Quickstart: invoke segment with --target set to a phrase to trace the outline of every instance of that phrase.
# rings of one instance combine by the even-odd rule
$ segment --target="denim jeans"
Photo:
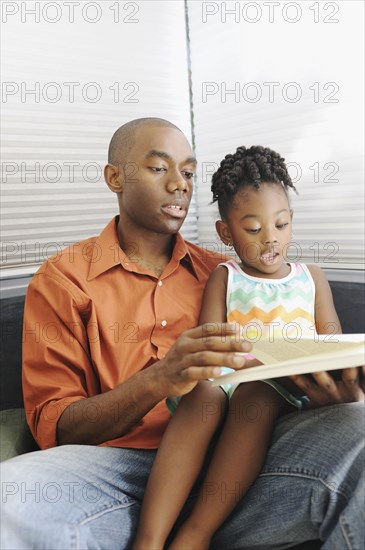
[[[234,549],[284,549],[307,540],[321,538],[324,550],[365,550],[364,529],[364,404],[357,403],[331,406],[313,411],[296,412],[281,418],[277,424],[265,464],[260,475],[244,498],[240,500],[239,487],[221,487],[214,485],[203,487],[203,498],[207,499],[215,491],[220,491],[222,500],[229,490],[237,493],[237,508],[215,534],[212,545],[215,550]],[[74,445],[34,452],[2,463],[1,549],[6,550],[27,548],[52,550],[61,549],[92,549],[123,550],[130,546],[137,525],[140,503],[156,451]],[[192,496],[187,503],[188,508],[193,502]]]

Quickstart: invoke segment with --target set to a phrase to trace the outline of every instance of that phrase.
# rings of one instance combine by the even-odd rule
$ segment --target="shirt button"
[[[161,326],[164,327],[167,325],[167,321],[165,320],[164,319],[161,323]]]
[[[162,284],[162,281],[158,281],[158,286],[162,286],[163,282]]]

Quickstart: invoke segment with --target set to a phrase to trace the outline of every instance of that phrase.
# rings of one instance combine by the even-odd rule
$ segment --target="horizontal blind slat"
[[[282,17],[283,2],[277,2],[274,22],[268,21],[268,8],[259,3],[251,3],[251,17],[254,4],[261,14],[255,24],[247,22],[249,2],[216,3],[208,8],[206,2],[188,1],[192,52],[192,72],[196,152],[201,165],[198,173],[199,241],[220,247],[214,224],[219,217],[216,205],[211,205],[211,176],[226,154],[235,152],[237,146],[264,145],[277,151],[285,158],[300,195],[290,197],[294,210],[293,227],[294,239],[302,249],[302,261],[313,262],[313,256],[323,266],[328,259],[336,259],[335,267],[364,268],[364,250],[363,89],[363,50],[362,37],[363,3],[352,1],[339,1],[339,23],[331,25],[324,23],[322,15],[318,24],[313,21],[313,5],[309,2],[300,3],[301,16],[297,23],[291,25]],[[289,102],[289,83],[293,83],[302,94],[298,102]],[[329,243],[336,243],[336,254],[329,258]],[[258,101],[250,101],[249,91],[258,93]],[[275,83],[273,97],[269,97],[269,82]],[[335,90],[333,104],[325,99]]]
[[[93,25],[82,23],[74,25],[63,20],[56,24],[36,23],[30,17],[25,24],[15,17],[9,19],[3,27],[2,74],[3,82],[13,82],[19,92],[9,96],[2,105],[1,230],[3,244],[1,261],[4,273],[23,273],[28,268],[30,272],[46,258],[68,245],[97,234],[118,211],[116,196],[109,191],[103,177],[109,142],[115,130],[130,119],[148,116],[164,117],[178,126],[190,139],[191,131],[184,4],[179,2],[138,2],[138,24],[115,24],[110,20],[112,1],[98,4],[103,11],[103,18]],[[182,229],[182,233],[189,241],[198,242],[196,195]],[[100,100],[92,102],[85,93],[101,90]],[[70,100],[68,82],[75,82],[74,101]],[[51,94],[60,92],[59,101],[51,102]],[[163,29],[156,40],[156,29]],[[36,95],[28,93],[31,89],[36,90]]]

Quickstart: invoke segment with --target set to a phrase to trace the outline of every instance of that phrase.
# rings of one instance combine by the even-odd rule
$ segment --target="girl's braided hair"
[[[222,218],[225,218],[228,208],[232,204],[233,198],[238,191],[247,186],[252,186],[259,190],[261,183],[276,183],[282,186],[285,191],[290,188],[296,191],[289,174],[283,158],[276,152],[268,148],[260,146],[252,146],[248,148],[244,146],[240,146],[233,155],[229,154],[222,160],[218,169],[212,176],[212,184],[211,188],[213,195],[213,202],[218,201],[219,210]]]

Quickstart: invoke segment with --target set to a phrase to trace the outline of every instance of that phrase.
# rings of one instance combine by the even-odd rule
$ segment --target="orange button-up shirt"
[[[171,259],[160,277],[134,263],[119,247],[117,232],[117,217],[107,225],[100,235],[73,245],[45,262],[31,281],[26,297],[23,336],[23,393],[28,422],[34,436],[41,448],[57,446],[56,431],[57,423],[64,410],[73,402],[111,390],[137,372],[163,358],[181,333],[197,325],[204,285],[211,271],[222,259],[221,255],[209,253],[205,250],[184,240],[181,235],[177,234]],[[126,434],[103,445],[139,448],[157,448],[170,418],[165,402],[161,401],[136,425]],[[88,414],[90,420],[97,417],[98,411],[92,409]]]

